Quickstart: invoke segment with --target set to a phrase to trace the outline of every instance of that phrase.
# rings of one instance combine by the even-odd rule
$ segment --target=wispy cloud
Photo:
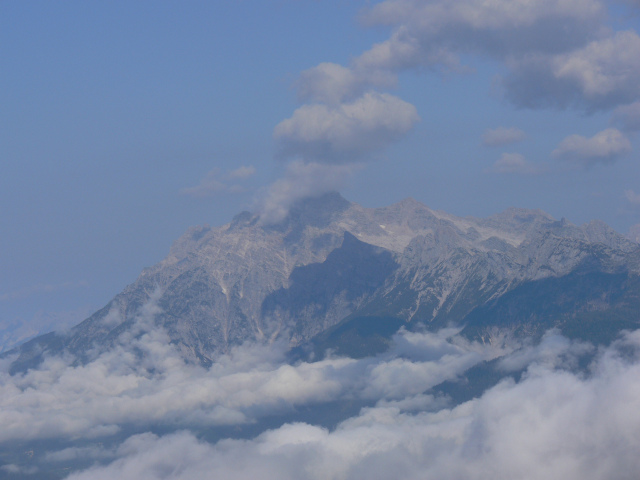
[[[509,174],[532,175],[541,173],[541,169],[528,162],[522,154],[516,153],[503,153],[499,159],[493,164],[492,171],[496,173],[505,174]]]
[[[258,209],[260,216],[260,221],[264,224],[273,224],[282,221],[286,216],[290,208],[295,202],[304,198],[318,196],[331,191],[338,190],[343,187],[348,178],[364,166],[360,164],[334,165],[311,162],[307,163],[299,160],[288,163],[284,176],[273,183],[264,191],[258,201]]]
[[[631,104],[619,107],[613,112],[612,123],[620,126],[624,131],[631,132],[636,132],[640,131],[640,101],[637,101]]]
[[[629,189],[624,191],[624,196],[629,203],[635,206],[640,206],[640,193],[637,193],[633,190]]]
[[[255,174],[255,168],[251,166],[242,166],[235,170],[224,172],[217,168],[209,171],[199,184],[195,186],[182,189],[180,194],[201,198],[213,196],[217,194],[230,193],[241,193],[246,191],[246,187],[239,183]]]
[[[486,130],[482,139],[484,145],[492,147],[497,146],[502,146],[519,142],[523,140],[526,136],[522,130],[514,127],[497,127],[499,128]]]
[[[0,353],[8,350],[30,339],[37,335],[48,333],[54,331],[65,331],[89,317],[96,309],[90,306],[86,306],[70,311],[38,311],[33,317],[26,319],[17,318],[0,320]]]
[[[445,380],[453,378],[477,363],[496,354],[495,349],[467,343],[452,343],[450,339],[456,331],[443,331],[437,334],[401,332],[396,336],[392,348],[384,355],[364,359],[330,358],[314,363],[301,362],[292,366],[285,362],[286,345],[247,344],[219,357],[209,370],[186,363],[165,332],[156,326],[153,319],[159,312],[157,295],[140,309],[130,330],[118,337],[111,349],[84,365],[75,365],[72,356],[48,357],[40,368],[15,376],[0,371],[0,442],[61,437],[90,438],[116,434],[123,426],[134,425],[140,428],[162,424],[185,428],[208,425],[229,425],[250,423],[266,415],[287,413],[300,405],[310,405],[347,398],[394,400],[416,395]]]

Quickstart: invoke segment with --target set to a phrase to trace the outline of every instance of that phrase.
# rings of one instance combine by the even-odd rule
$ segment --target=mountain
[[[621,329],[637,326],[640,307],[640,246],[597,220],[578,227],[564,219],[558,221],[542,211],[512,208],[488,218],[458,217],[432,209],[410,198],[384,208],[366,208],[331,193],[295,204],[283,222],[265,225],[257,215],[245,211],[220,228],[193,227],[175,242],[165,260],[147,269],[107,305],[63,335],[52,333],[36,338],[21,346],[11,371],[17,372],[38,364],[46,353],[69,351],[82,362],[115,345],[128,335],[141,335],[145,328],[164,328],[170,340],[187,359],[209,366],[217,355],[248,340],[271,342],[280,339],[288,342],[297,355],[323,355],[328,347],[339,353],[364,356],[384,349],[390,336],[401,327],[435,329],[458,324],[465,336],[489,343],[504,335],[539,336],[546,330],[556,326],[568,334],[598,342],[611,340]],[[158,307],[151,324],[140,326],[140,310],[151,301]]]

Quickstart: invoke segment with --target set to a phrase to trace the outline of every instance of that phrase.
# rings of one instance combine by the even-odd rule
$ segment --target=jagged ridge
[[[364,208],[334,193],[307,199],[294,206],[285,220],[277,225],[263,225],[257,216],[244,211],[228,224],[220,227],[193,227],[175,242],[165,260],[143,271],[139,278],[103,308],[63,336],[41,336],[22,346],[14,371],[37,364],[44,352],[69,351],[83,361],[118,341],[122,334],[130,330],[141,306],[156,294],[161,312],[155,318],[155,325],[164,329],[186,358],[208,365],[217,354],[247,340],[270,341],[283,337],[295,347],[341,322],[370,317],[397,319],[410,326],[420,324],[432,328],[474,320],[474,310],[492,305],[506,293],[528,282],[564,277],[585,266],[602,273],[635,276],[640,272],[639,246],[597,220],[580,227],[537,210],[511,209],[486,219],[462,218],[433,210],[410,198],[385,208]]]

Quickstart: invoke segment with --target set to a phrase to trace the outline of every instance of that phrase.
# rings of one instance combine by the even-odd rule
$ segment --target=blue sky
[[[164,258],[172,241],[191,225],[227,223],[239,210],[254,209],[275,222],[296,198],[334,188],[365,206],[383,206],[410,196],[432,207],[460,215],[487,216],[513,206],[541,209],[579,224],[598,217],[623,233],[640,221],[640,141],[640,4],[636,1],[610,3],[588,0],[495,1],[463,0],[316,1],[155,2],[25,2],[8,0],[0,3],[0,154],[2,169],[0,180],[0,328],[72,323],[104,304],[148,266]]]

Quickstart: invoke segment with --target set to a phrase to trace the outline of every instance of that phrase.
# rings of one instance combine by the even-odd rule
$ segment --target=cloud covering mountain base
[[[493,478],[526,479],[566,478],[570,479],[634,478],[640,466],[640,460],[636,453],[640,447],[640,414],[637,408],[637,399],[640,392],[640,365],[621,356],[614,348],[601,353],[590,376],[585,377],[535,362],[521,381],[504,380],[481,397],[455,407],[431,411],[411,411],[431,403],[420,396],[407,398],[399,402],[382,402],[343,422],[333,431],[303,423],[286,424],[250,440],[223,440],[215,444],[205,443],[186,431],[160,437],[149,433],[133,436],[112,452],[114,460],[106,466],[97,466],[69,477],[75,479],[121,479],[202,478],[214,471],[219,478],[335,479],[438,478],[483,479]],[[636,331],[619,344],[636,349],[640,344],[640,336]]]
[[[0,474],[8,478],[45,472],[70,465],[82,466],[68,478],[81,479],[119,478],[130,479],[202,478],[214,471],[218,478],[339,479],[364,478],[633,478],[639,467],[640,417],[636,404],[640,394],[640,331],[626,334],[606,349],[570,340],[551,330],[538,345],[519,345],[507,339],[491,346],[471,343],[456,336],[456,330],[443,330],[437,333],[399,331],[387,353],[361,359],[330,357],[318,362],[286,362],[286,345],[246,344],[235,349],[208,368],[187,364],[152,321],[158,311],[155,298],[140,310],[133,333],[120,339],[118,346],[85,365],[76,365],[72,357],[51,357],[38,369],[10,377],[6,360],[0,378],[0,443],[6,447],[48,441],[32,461],[2,464]],[[471,367],[489,362],[504,379],[475,399],[459,404],[431,389],[447,380],[457,382]],[[328,428],[311,421],[291,421],[301,409],[312,410],[328,403],[365,405],[356,416],[347,412],[335,427]],[[212,443],[207,431],[252,424],[258,433],[250,438],[223,438]],[[263,420],[283,418],[276,426]]]

